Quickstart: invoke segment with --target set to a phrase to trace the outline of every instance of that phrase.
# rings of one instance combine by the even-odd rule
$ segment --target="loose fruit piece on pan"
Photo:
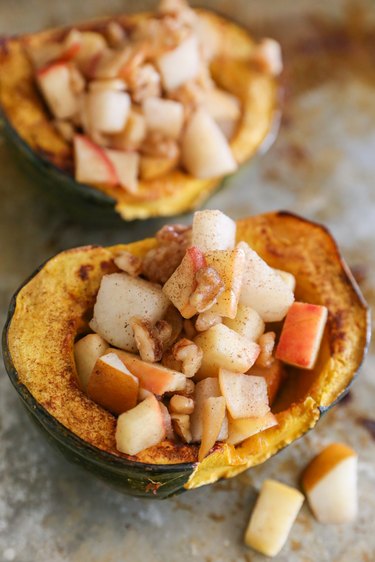
[[[126,367],[116,354],[112,353],[108,353],[98,359],[88,381],[87,388],[87,394],[93,401],[114,413],[118,415],[136,406],[137,402],[139,384],[138,380]]]
[[[140,452],[161,442],[166,436],[166,429],[164,417],[158,401],[154,396],[150,396],[136,406],[132,409],[120,415],[117,421],[116,436],[116,447],[121,452],[130,455],[135,455]]]
[[[75,343],[74,348],[74,355],[76,368],[81,388],[86,391],[89,378],[94,368],[96,362],[98,358],[105,354],[105,352],[109,346],[107,342],[100,336],[96,334],[89,334]]]
[[[269,402],[271,406],[275,399],[281,384],[285,376],[285,370],[283,365],[279,360],[274,360],[270,367],[262,367],[255,364],[248,372],[249,376],[250,375],[262,377],[266,380]]]
[[[194,410],[191,416],[191,429],[193,442],[201,441],[202,437],[203,411],[205,400],[211,397],[220,397],[221,395],[218,379],[209,377],[202,380],[203,381],[198,382],[195,388],[194,401],[195,401]],[[228,436],[228,421],[225,415],[217,440],[221,441],[226,439]]]
[[[304,501],[304,496],[296,489],[273,480],[265,480],[263,484],[245,534],[245,544],[263,554],[272,557],[277,555],[285,544],[293,524]]]
[[[253,435],[265,430],[278,424],[276,417],[270,412],[264,416],[235,419],[229,416],[229,433],[227,443],[234,445],[236,445],[240,443]]]
[[[203,405],[202,424],[202,436],[200,450],[199,448],[198,460],[202,461],[218,439],[226,413],[226,405],[224,397],[220,396],[221,397],[210,397],[206,399]]]
[[[276,357],[284,362],[301,368],[310,369],[314,367],[320,347],[328,314],[327,308],[323,306],[298,302],[295,302],[289,310],[284,323],[277,348]]]
[[[218,250],[231,250],[235,247],[236,229],[236,223],[222,212],[218,210],[203,210],[194,213],[192,229],[192,245],[196,246],[203,252]]]
[[[170,303],[158,286],[142,279],[132,277],[124,273],[113,273],[102,278],[95,304],[93,318],[90,325],[93,330],[98,333],[110,343],[118,348],[137,353],[137,348],[130,321],[132,317],[139,317],[154,322],[162,319]]]
[[[237,313],[235,318],[225,318],[223,321],[224,324],[233,330],[245,337],[250,341],[257,341],[264,331],[265,327],[265,323],[257,312],[252,308],[243,304],[239,304],[237,308]]]
[[[343,523],[351,521],[356,517],[357,511],[357,453],[345,444],[333,443],[326,448],[312,460],[305,470],[302,477],[302,484],[310,506],[317,520],[323,523]]]
[[[255,309],[265,322],[275,322],[283,319],[294,300],[293,292],[278,274],[253,250],[245,242],[241,242],[237,245],[245,251],[246,261],[246,265],[244,273],[240,298],[240,302]]]
[[[225,399],[228,410],[233,419],[265,416],[270,410],[268,402],[267,387],[266,381],[261,377],[256,377],[249,375],[230,372],[224,369],[220,369],[218,378],[221,392]]]
[[[115,349],[110,349],[110,351],[116,354],[121,360],[130,372],[138,378],[142,388],[149,391],[158,396],[162,396],[167,392],[174,392],[183,391],[186,386],[186,377],[181,373],[167,368],[157,363],[149,363],[141,360],[138,356]]]
[[[37,73],[37,78],[38,84],[44,96],[51,111],[56,118],[61,119],[65,119],[73,117],[78,112],[78,97],[72,89],[71,80],[71,72],[68,64],[64,63],[55,63],[40,69]]]

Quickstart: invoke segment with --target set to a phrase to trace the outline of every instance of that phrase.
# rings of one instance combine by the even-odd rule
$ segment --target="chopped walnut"
[[[176,140],[169,138],[158,132],[154,131],[153,132],[149,132],[140,147],[140,152],[145,155],[151,156],[171,159],[175,159],[179,157],[179,148]]]
[[[175,432],[185,443],[189,443],[192,441],[192,437],[190,429],[190,416],[186,414],[171,414],[172,425]]]
[[[197,334],[197,332],[191,319],[184,319],[183,322],[183,328],[187,338],[192,340]]]
[[[179,391],[181,395],[183,395],[189,397],[194,395],[195,389],[195,384],[191,379],[187,379],[186,381],[186,385],[184,391]]]
[[[170,92],[169,96],[170,98],[183,104],[185,111],[185,119],[187,120],[190,116],[204,100],[204,88],[195,80],[190,80],[180,86],[174,90]]]
[[[169,339],[164,342],[164,347],[167,348],[175,343],[179,336],[181,332],[183,327],[183,323],[182,318],[180,314],[176,308],[172,305],[170,305],[163,319],[170,325],[171,329],[171,333]]]
[[[267,332],[262,335],[258,338],[258,343],[260,347],[260,352],[255,364],[261,367],[269,367],[273,364],[274,359],[273,355],[272,355],[275,343],[275,339],[276,335],[275,332]]]
[[[171,242],[176,242],[182,245],[186,248],[191,241],[192,227],[179,224],[172,225],[165,225],[157,232],[155,236],[158,242],[163,244],[167,244]]]
[[[182,370],[182,362],[178,360],[175,358],[173,353],[172,348],[170,348],[165,351],[161,360],[161,362],[163,366],[174,371],[181,372]]]
[[[168,227],[164,227],[155,235],[158,242],[158,246],[148,251],[144,257],[143,262],[143,267],[142,271],[144,276],[150,281],[164,284],[180,264],[185,254],[186,249],[190,243],[191,239],[191,230],[180,225],[169,225]]]
[[[127,251],[123,251],[115,257],[114,262],[117,267],[123,271],[127,273],[133,277],[139,276],[142,270],[142,259]]]
[[[202,350],[193,342],[185,338],[180,340],[173,346],[172,351],[174,357],[177,361],[181,361],[182,365],[181,369],[185,376],[189,378],[194,376],[200,368],[202,362],[203,354]]]
[[[110,47],[117,48],[123,46],[127,39],[127,35],[124,29],[118,22],[113,20],[108,23],[105,30],[105,35],[108,43]]]
[[[148,58],[152,59],[160,56],[166,52],[175,48],[191,33],[190,26],[184,21],[184,17],[179,17],[178,13],[167,13],[157,17],[144,19],[139,22],[132,36],[133,40],[142,45],[147,51]]]
[[[157,331],[150,321],[134,317],[129,321],[134,332],[135,342],[142,360],[149,362],[157,362],[161,360],[163,352],[163,345],[161,340]]]
[[[195,329],[199,332],[205,331],[217,324],[221,323],[222,317],[215,313],[210,311],[206,311],[199,314],[197,317],[195,325]]]
[[[172,396],[169,405],[169,409],[171,413],[184,414],[191,414],[194,410],[194,400],[191,398],[176,394]]]
[[[209,267],[203,267],[196,272],[196,277],[197,287],[190,297],[189,302],[199,313],[204,312],[211,308],[216,303],[218,298],[225,288],[224,284],[219,274],[215,268]]]
[[[145,64],[140,66],[135,67],[128,77],[127,81],[133,100],[137,103],[142,103],[147,97],[160,97],[161,93],[161,81],[159,73],[153,65],[149,64]]]
[[[162,343],[163,347],[170,342],[172,335],[172,327],[170,323],[165,320],[160,320],[155,323],[154,329],[158,337]]]

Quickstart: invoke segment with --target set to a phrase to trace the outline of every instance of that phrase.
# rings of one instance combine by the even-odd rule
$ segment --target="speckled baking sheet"
[[[359,516],[353,524],[342,526],[323,526],[314,521],[306,505],[302,509],[285,548],[276,559],[281,562],[375,562],[375,345],[347,399],[328,413],[315,430],[265,464],[235,478],[161,503],[134,499],[122,495],[84,473],[50,450],[32,427],[1,366],[0,385],[0,560],[23,562],[248,562],[257,562],[266,559],[243,546],[241,537],[262,479],[270,476],[296,486],[302,467],[324,444],[341,439],[359,451]],[[275,36],[282,42],[286,64],[284,116],[279,136],[271,149],[241,170],[208,204],[237,217],[283,207],[327,224],[334,233],[371,306],[375,306],[375,3],[370,2],[358,4],[345,1],[298,0],[226,0],[202,2],[244,23],[259,34]],[[50,255],[68,247],[93,242],[103,244],[129,241],[156,231],[160,221],[127,225],[115,230],[88,230],[73,224],[56,207],[52,207],[19,168],[0,135],[0,301],[2,321],[12,292],[30,272]],[[0,34],[35,30],[39,28],[145,6],[143,2],[100,1],[0,0]]]

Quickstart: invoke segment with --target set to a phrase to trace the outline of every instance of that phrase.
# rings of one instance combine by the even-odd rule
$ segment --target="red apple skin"
[[[40,77],[46,76],[48,73],[52,72],[61,66],[65,67],[66,65],[65,61],[60,60],[60,61],[50,63],[37,70],[37,76]]]
[[[282,330],[276,353],[276,358],[288,364],[305,369],[313,369],[318,354],[325,326],[327,319],[328,311],[326,307],[318,305],[298,302],[294,302],[287,314]]]
[[[198,247],[194,246],[192,246],[186,250],[186,254],[190,259],[191,260],[194,272],[196,272],[200,269],[206,266],[206,261],[203,253]]]
[[[119,184],[119,181],[116,170],[113,164],[107,156],[102,148],[93,142],[87,137],[83,135],[75,135],[75,140],[82,143],[86,145],[87,150],[92,152],[94,156],[102,160],[106,167],[108,172],[108,178],[106,182],[109,186],[110,185],[114,186]]]
[[[78,53],[81,47],[81,43],[77,42],[75,43],[74,43],[62,53],[58,60],[66,62],[72,60]]]

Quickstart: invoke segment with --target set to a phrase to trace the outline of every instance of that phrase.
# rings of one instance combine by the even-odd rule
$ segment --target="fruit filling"
[[[138,191],[140,181],[155,179],[180,168],[195,178],[215,178],[235,171],[238,165],[232,153],[230,143],[241,121],[241,102],[238,98],[215,83],[210,70],[211,63],[220,53],[220,32],[196,11],[192,10],[184,0],[162,0],[156,12],[140,19],[127,28],[114,19],[94,31],[71,29],[60,38],[28,46],[28,54],[35,70],[35,80],[60,135],[74,147],[75,177],[81,183],[118,186],[134,196]],[[279,44],[275,41],[266,38],[253,49],[253,59],[261,70],[271,75],[279,74],[282,66]]]
[[[200,443],[199,461],[208,454],[218,440],[235,446],[252,436],[278,424],[272,408],[284,376],[284,364],[312,370],[316,362],[327,318],[327,310],[324,306],[294,301],[295,279],[291,273],[273,269],[245,242],[236,240],[236,223],[216,209],[195,212],[192,228],[179,225],[164,227],[157,233],[154,246],[141,258],[127,252],[119,253],[113,260],[119,271],[103,276],[97,295],[90,327],[93,331],[75,343],[75,361],[81,388],[95,402],[117,416],[116,445],[119,452],[134,455],[167,439],[175,442]]]

